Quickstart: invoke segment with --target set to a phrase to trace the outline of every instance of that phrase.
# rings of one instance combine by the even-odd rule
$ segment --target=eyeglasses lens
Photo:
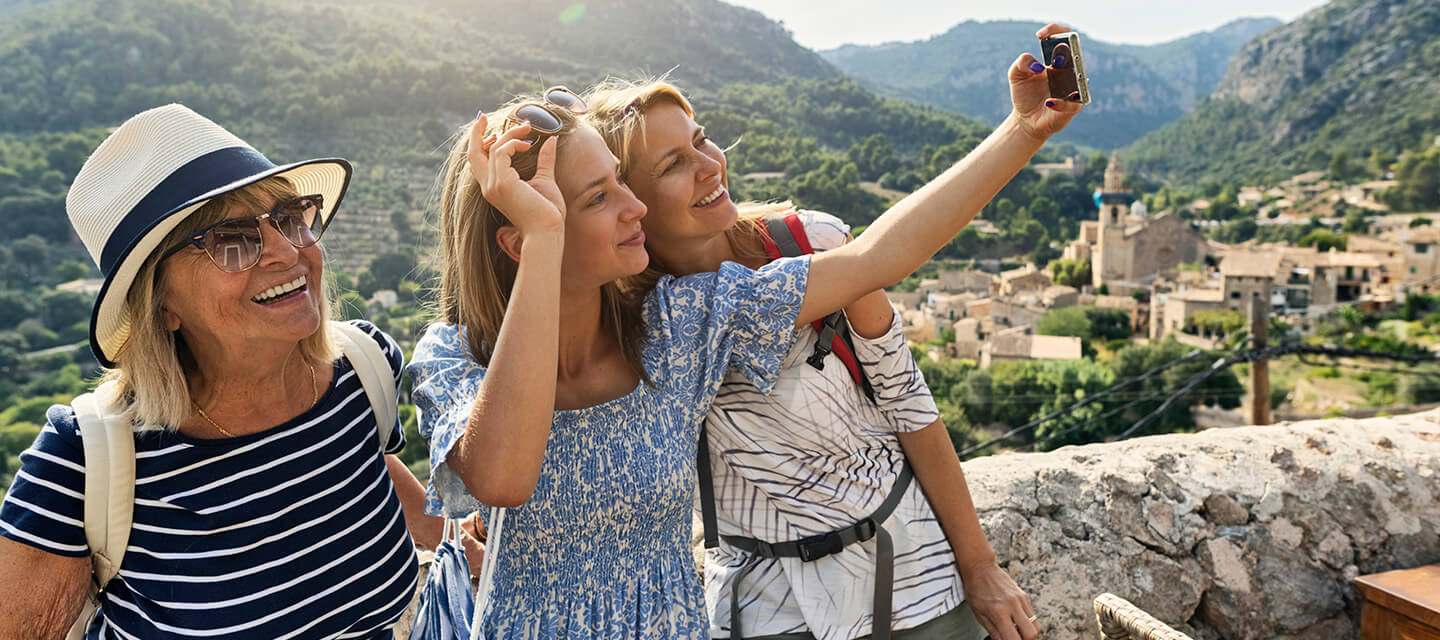
[[[533,131],[541,133],[556,133],[562,128],[562,124],[558,118],[542,107],[535,105],[525,105],[515,110],[513,117],[522,122],[530,124]]]
[[[261,237],[258,218],[241,218],[213,227],[205,233],[204,242],[206,251],[214,262],[223,272],[240,272],[255,265],[261,253]]]
[[[587,106],[581,98],[567,89],[561,88],[551,88],[545,95],[545,99],[548,103],[578,114],[586,112]]]
[[[301,248],[310,246],[317,242],[324,229],[320,212],[320,202],[318,198],[297,198],[288,202],[271,216],[277,227],[291,244]]]

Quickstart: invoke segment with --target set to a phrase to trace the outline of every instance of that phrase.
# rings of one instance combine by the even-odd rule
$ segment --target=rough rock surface
[[[1030,595],[1050,638],[1097,638],[1092,599],[1107,590],[1131,601],[1163,621],[1198,638],[1353,638],[1358,631],[1359,605],[1351,583],[1358,575],[1440,562],[1440,411],[1397,417],[1321,420],[1266,427],[1245,427],[1065,448],[1050,453],[999,455],[966,462],[965,469],[982,523],[1001,563]]]

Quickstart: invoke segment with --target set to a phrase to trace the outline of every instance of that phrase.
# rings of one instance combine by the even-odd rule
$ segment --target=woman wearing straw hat
[[[392,454],[404,446],[402,430],[377,427],[377,414],[394,413],[368,399],[372,386],[399,382],[403,356],[394,341],[367,323],[329,324],[320,238],[346,191],[352,168],[343,159],[316,159],[278,167],[239,138],[183,106],[169,105],[136,115],[114,131],[83,165],[66,199],[70,221],[106,278],[91,318],[91,347],[107,373],[97,393],[134,442],[132,523],[117,573],[99,593],[99,614],[83,622],[86,638],[232,637],[237,638],[326,637],[385,638],[414,593],[417,565],[407,519],[422,539],[438,540],[438,522],[422,520],[423,489]],[[87,458],[75,409],[55,405],[34,445],[25,452],[0,516],[0,637],[60,637],[75,623],[89,584],[92,547],[87,542]],[[345,343],[375,356],[366,363],[354,362]]]

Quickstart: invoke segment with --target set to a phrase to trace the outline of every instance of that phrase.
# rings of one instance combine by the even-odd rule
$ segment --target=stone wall
[[[1266,427],[1246,427],[1066,448],[1048,453],[999,455],[966,462],[965,469],[982,522],[1002,564],[1030,595],[1049,638],[1098,638],[1091,602],[1101,592],[1114,592],[1195,638],[1354,638],[1360,609],[1351,583],[1357,575],[1440,562],[1440,411],[1399,417],[1321,420]]]

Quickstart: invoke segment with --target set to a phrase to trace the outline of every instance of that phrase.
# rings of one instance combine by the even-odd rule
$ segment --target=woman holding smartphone
[[[949,241],[1079,107],[1050,111],[1002,128],[956,168],[879,218],[859,240],[816,256],[776,261],[757,271],[731,262],[714,272],[662,279],[640,291],[629,281],[650,264],[641,222],[647,210],[622,181],[616,160],[596,130],[576,119],[585,104],[567,92],[553,91],[476,121],[451,151],[442,197],[442,322],[426,331],[410,368],[434,469],[428,494],[430,508],[456,516],[485,504],[509,507],[483,627],[488,637],[585,638],[591,637],[698,638],[710,635],[688,546],[698,429],[728,370],[733,369],[763,393],[773,385],[795,329],[907,275]],[[1023,72],[1034,59],[1027,55],[1015,64]]]

